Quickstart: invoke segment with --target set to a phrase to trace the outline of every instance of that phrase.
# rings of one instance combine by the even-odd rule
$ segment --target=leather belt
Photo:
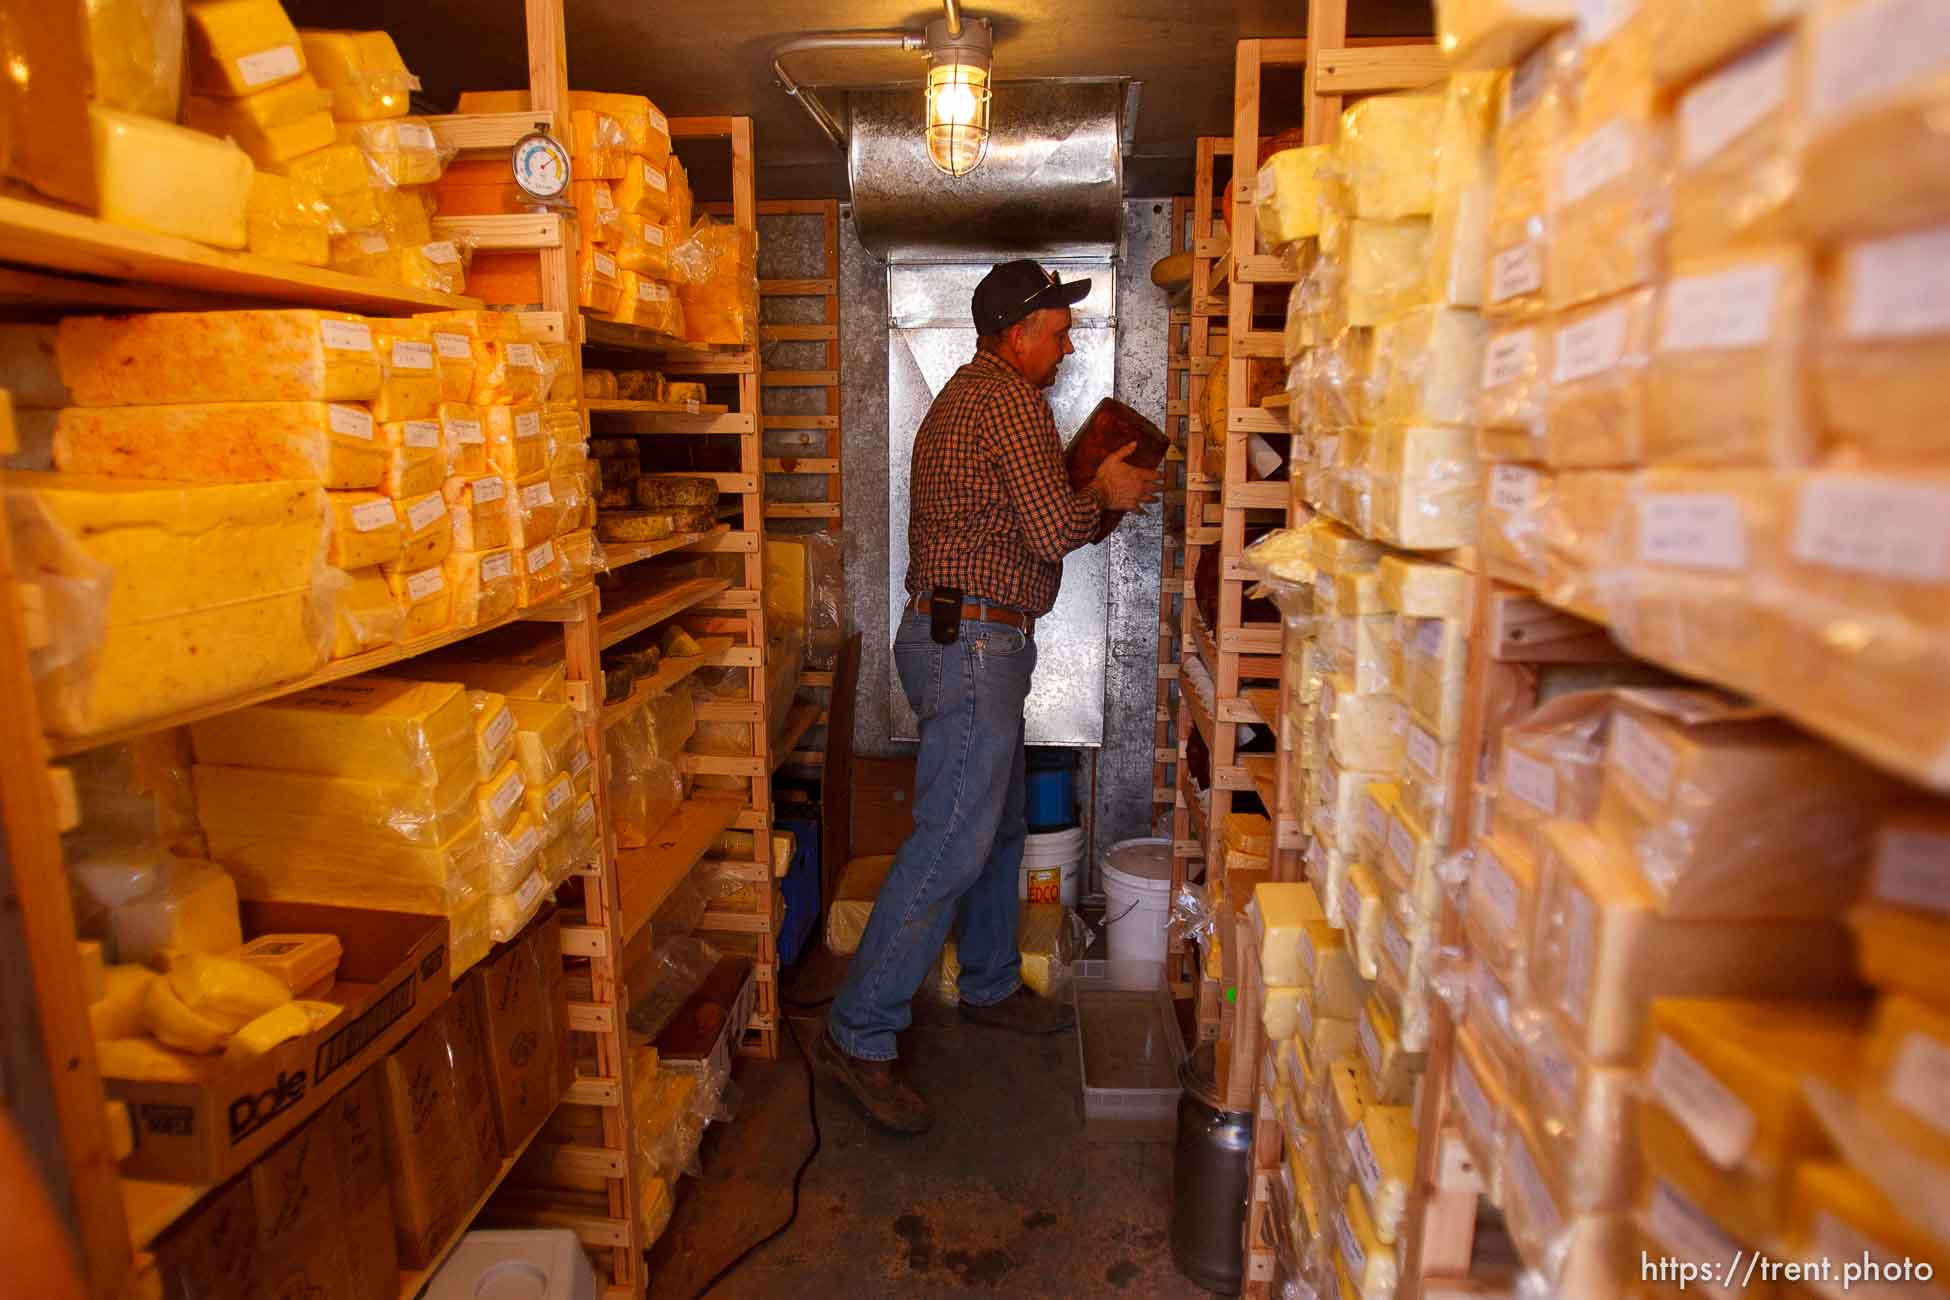
[[[1014,609],[975,598],[965,600],[960,611],[963,621],[990,621],[1021,630],[1026,636],[1033,633],[1035,618]],[[924,591],[911,599],[909,608],[924,614],[931,614],[931,592]]]

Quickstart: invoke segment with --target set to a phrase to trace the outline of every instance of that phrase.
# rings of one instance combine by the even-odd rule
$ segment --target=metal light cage
[[[969,19],[958,35],[949,36],[947,21],[938,18],[927,26],[926,43],[930,65],[926,82],[926,142],[930,160],[939,171],[956,178],[968,174],[985,159],[990,136],[992,35],[987,20]]]

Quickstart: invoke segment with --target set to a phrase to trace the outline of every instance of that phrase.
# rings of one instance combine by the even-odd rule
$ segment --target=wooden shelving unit
[[[1176,729],[1185,590],[1188,574],[1185,567],[1185,534],[1187,515],[1186,474],[1191,404],[1190,341],[1192,328],[1189,286],[1183,294],[1173,294],[1168,304],[1166,363],[1166,432],[1173,445],[1165,461],[1161,483],[1164,517],[1161,541],[1159,624],[1157,648],[1157,711],[1154,730],[1153,833],[1170,833],[1178,798],[1179,755]],[[1191,197],[1172,198],[1170,255],[1188,252],[1193,238]],[[1173,936],[1168,974],[1175,989],[1185,991],[1190,986],[1182,967],[1183,939]]]

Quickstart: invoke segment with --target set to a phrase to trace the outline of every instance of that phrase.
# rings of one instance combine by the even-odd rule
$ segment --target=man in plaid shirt
[[[1045,390],[1070,352],[1071,307],[1089,292],[1088,280],[1065,284],[1031,260],[997,265],[976,288],[971,308],[980,337],[977,355],[942,388],[917,434],[913,457],[907,609],[894,641],[896,668],[920,723],[914,830],[895,857],[814,1057],[883,1127],[921,1133],[933,1123],[931,1109],[897,1068],[895,1035],[909,1025],[911,1000],[953,927],[960,963],[958,985],[963,1015],[978,1022],[1034,1033],[1058,1032],[1072,1024],[1069,1008],[1037,998],[1022,986],[1017,945],[1018,879],[1026,835],[1023,710],[1036,660],[1034,621],[1054,606],[1064,555],[1093,540],[1104,510],[1132,510],[1156,498],[1158,474],[1125,463],[1135,443],[1109,456],[1086,489],[1072,490]]]

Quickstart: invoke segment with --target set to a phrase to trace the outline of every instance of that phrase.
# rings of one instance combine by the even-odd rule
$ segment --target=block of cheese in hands
[[[1645,374],[1654,338],[1654,296],[1650,289],[1638,289],[1561,314],[1550,344],[1552,363],[1546,403],[1544,462],[1560,468],[1592,468],[1636,465],[1642,461],[1645,444]]]
[[[1476,308],[1482,305],[1488,258],[1488,236],[1494,195],[1496,122],[1508,75],[1503,70],[1452,73],[1445,92],[1443,114],[1436,146],[1436,168],[1429,255],[1430,300],[1439,305]]]
[[[1558,147],[1552,182],[1546,274],[1550,303],[1560,312],[1658,280],[1662,270],[1663,237],[1669,204],[1666,132],[1661,123],[1622,112],[1604,122],[1575,131]]]
[[[1938,225],[1897,235],[1844,242],[1836,252],[1812,364],[1824,433],[1844,447],[1877,464],[1941,458],[1944,453],[1942,431],[1950,417],[1950,399],[1935,379],[1950,357],[1950,225]]]
[[[266,401],[358,401],[377,395],[380,373],[365,320],[344,314],[300,309],[287,309],[63,318],[56,346],[62,377],[78,406]]]
[[[1950,220],[1950,146],[1941,127],[1944,113],[1950,109],[1950,40],[1945,40],[1940,9],[1926,0],[1819,0],[1802,25],[1808,47],[1807,95],[1809,126],[1807,175],[1819,181],[1802,186],[1796,197],[1796,224],[1811,237],[1822,240],[1896,230]]]
[[[247,834],[276,829],[300,839],[383,845],[403,843],[432,847],[442,845],[467,828],[476,816],[475,786],[464,767],[457,769],[436,785],[410,781],[374,780],[198,763],[193,770],[199,819],[206,828]]]
[[[1484,326],[1477,312],[1424,304],[1376,326],[1373,337],[1373,368],[1381,387],[1380,420],[1409,423],[1468,424],[1472,419],[1476,389],[1483,370]]]
[[[188,73],[191,90],[199,94],[235,98],[259,92],[301,75],[306,67],[298,35],[278,0],[200,0],[187,6]]]
[[[1708,465],[1751,464],[1798,468],[1814,455],[1815,435],[1802,372],[1815,279],[1809,256],[1795,244],[1752,245],[1675,262],[1660,298],[1655,344],[1645,375],[1644,455],[1651,462]]]
[[[404,625],[404,617],[381,570],[376,566],[346,572],[346,582],[332,592],[333,643],[331,659],[345,658],[397,642]]]
[[[312,479],[331,489],[369,489],[379,484],[385,460],[373,421],[363,406],[312,401],[238,402],[67,408],[56,419],[53,452],[56,466],[70,472],[132,478],[214,482],[265,482],[283,479]]]
[[[1849,990],[1855,983],[1844,932],[1837,923],[1682,920],[1661,915],[1655,895],[1639,874],[1628,852],[1590,829],[1564,820],[1546,824],[1528,979],[1531,997],[1564,1018],[1569,1041],[1597,1063],[1620,1063],[1636,1049],[1649,999],[1662,996],[1829,996]]]
[[[1791,32],[1765,39],[1690,87],[1676,101],[1670,251],[1677,259],[1715,252],[1732,243],[1777,238],[1790,233],[1791,204],[1804,182],[1805,102],[1801,93],[1802,47]],[[1687,27],[1711,26],[1697,7],[1671,3],[1659,7],[1672,13],[1687,10]],[[1726,5],[1706,12],[1719,13],[1738,5]],[[1655,62],[1663,51],[1654,44]]]
[[[1525,1024],[1523,1067],[1516,1082],[1518,1095],[1530,1118],[1540,1160],[1550,1184],[1559,1190],[1566,1209],[1579,1214],[1628,1210],[1640,1179],[1636,1118],[1640,1080],[1635,1066],[1595,1066],[1566,1039],[1560,1020],[1546,1013],[1532,1018]]]
[[[247,241],[246,212],[252,184],[251,159],[231,142],[167,122],[97,104],[88,105],[99,216],[117,224],[230,249],[242,249]]]
[[[335,567],[348,570],[365,568],[394,560],[399,556],[403,538],[402,524],[396,502],[378,492],[331,492],[327,498],[331,511],[330,537],[327,561]]]
[[[1574,23],[1579,18],[1578,6],[1570,0],[1443,0],[1435,6],[1438,43],[1452,68],[1501,68],[1515,63],[1551,33]]]
[[[1860,893],[1880,815],[1897,792],[1892,782],[1843,752],[1754,709],[1738,706],[1711,692],[1676,690],[1620,691],[1609,740],[1597,822],[1602,834],[1628,848],[1666,916],[1724,919],[1821,919],[1837,914]]]
[[[1342,177],[1356,219],[1392,222],[1431,213],[1434,199],[1436,149],[1443,112],[1442,94],[1420,92],[1376,95],[1362,99],[1343,112],[1339,152]]]
[[[1330,162],[1331,151],[1324,145],[1281,150],[1262,163],[1257,174],[1256,191],[1257,226],[1263,246],[1273,248],[1318,235],[1321,198],[1318,178],[1321,168]]]
[[[448,682],[421,682],[370,674],[320,686],[191,725],[191,738],[197,761],[375,780],[437,784],[459,771],[475,782],[473,711],[461,686]]]
[[[1429,290],[1427,270],[1430,223],[1426,217],[1411,217],[1399,220],[1354,219],[1350,224],[1348,250],[1345,262],[1347,317],[1350,326],[1369,327],[1425,301]]]

